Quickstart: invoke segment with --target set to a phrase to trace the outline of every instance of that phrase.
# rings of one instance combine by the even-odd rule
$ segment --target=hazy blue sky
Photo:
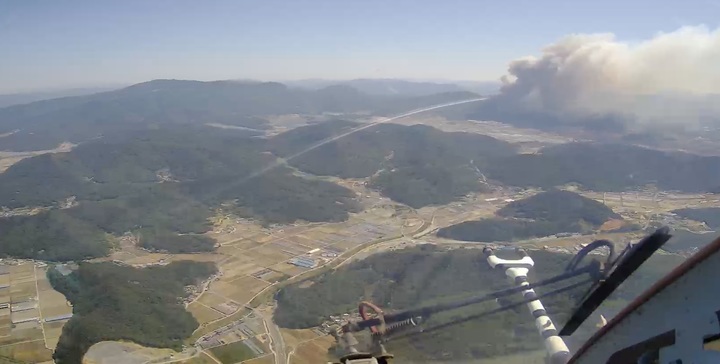
[[[631,0],[576,1],[504,1],[338,0],[176,1],[165,0],[69,1],[0,0],[0,93],[37,89],[134,83],[157,78],[176,78],[205,80],[248,78],[266,80],[317,78],[345,79],[362,77],[385,78],[496,80],[503,74],[509,61],[520,56],[537,54],[543,46],[569,33],[612,32],[620,39],[630,41],[646,39],[661,31],[670,32],[681,26],[704,24],[713,29],[720,23],[720,0],[695,1]]]

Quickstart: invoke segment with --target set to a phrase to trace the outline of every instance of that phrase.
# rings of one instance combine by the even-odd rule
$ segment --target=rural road
[[[281,334],[279,327],[272,322],[272,313],[268,314],[257,310],[253,310],[260,314],[262,318],[267,329],[269,335],[271,339],[271,351],[273,352],[275,360],[275,364],[288,364],[289,359],[286,354],[286,350],[284,341]]]

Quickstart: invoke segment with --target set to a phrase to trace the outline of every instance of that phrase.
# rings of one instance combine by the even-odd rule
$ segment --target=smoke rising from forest
[[[660,33],[651,39],[638,42],[622,42],[612,34],[570,35],[544,48],[540,56],[514,60],[509,65],[508,74],[504,76],[500,94],[492,100],[493,108],[498,113],[512,113],[519,115],[542,114],[545,121],[556,119],[564,123],[609,120],[643,126],[656,125],[688,127],[711,124],[720,125],[720,29],[711,30],[703,26],[682,28],[670,33]]]

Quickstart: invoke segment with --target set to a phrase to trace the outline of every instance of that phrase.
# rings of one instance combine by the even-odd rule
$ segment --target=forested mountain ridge
[[[599,202],[568,191],[552,190],[510,203],[496,212],[497,218],[493,218],[474,221],[467,221],[438,230],[437,236],[458,240],[493,242],[498,241],[510,241],[534,237],[542,237],[560,233],[581,233],[593,230],[601,225],[609,219],[621,219],[620,215],[616,214],[608,207]]]
[[[162,125],[217,123],[259,129],[268,128],[266,121],[258,116],[296,113],[315,114],[325,112],[361,112],[388,113],[399,112],[431,104],[470,98],[477,95],[468,92],[444,94],[420,97],[395,97],[366,95],[348,86],[334,86],[316,91],[291,89],[282,84],[270,82],[262,83],[227,81],[208,82],[176,80],[154,80],[117,90],[95,94],[47,100],[0,109],[0,134],[13,133],[0,139],[0,150],[13,150],[18,151],[51,149],[63,142],[79,143],[99,137],[130,130],[140,130]]]
[[[38,91],[23,92],[19,93],[0,94],[0,108],[16,105],[25,104],[33,102],[52,99],[75,96],[87,95],[102,92],[110,91],[122,87],[120,84],[116,86],[78,88],[73,88],[56,90]]]
[[[169,239],[178,245],[175,252],[211,250],[214,244],[211,239],[200,236],[181,237],[176,234],[196,234],[208,231],[212,209],[227,201],[234,201],[239,215],[256,218],[267,223],[285,223],[297,220],[316,221],[339,221],[347,219],[349,212],[357,210],[353,192],[330,182],[307,179],[294,175],[290,169],[279,165],[260,174],[252,175],[277,162],[273,156],[264,152],[264,141],[227,131],[176,127],[133,133],[121,138],[108,138],[81,145],[70,152],[44,155],[23,160],[0,175],[0,206],[12,207],[35,206],[49,206],[55,209],[31,216],[17,216],[0,220],[1,255],[53,260],[70,260],[104,255],[108,248],[104,234],[120,235],[127,231],[140,232],[147,247],[173,251]],[[75,198],[75,205],[59,209],[69,197]],[[53,239],[51,232],[64,231],[61,239]],[[69,223],[83,228],[66,228]]]
[[[109,249],[107,234],[117,236],[129,231],[141,234],[144,247],[176,252],[213,250],[213,240],[199,235],[181,237],[177,234],[202,234],[210,228],[208,221],[213,208],[224,202],[235,201],[236,213],[270,223],[285,223],[297,220],[316,221],[341,221],[357,210],[354,193],[333,183],[299,177],[283,166],[267,150],[281,156],[292,155],[319,141],[358,125],[350,122],[336,121],[296,129],[267,140],[252,137],[246,133],[190,126],[159,127],[153,130],[123,132],[80,145],[70,152],[41,155],[21,161],[0,175],[0,206],[15,208],[30,206],[46,206],[54,209],[34,216],[18,216],[0,221],[3,226],[0,236],[8,239],[0,254],[13,256],[51,260],[71,260],[105,255]],[[313,173],[371,177],[370,184],[392,198],[414,207],[447,202],[482,188],[475,164],[490,156],[514,153],[514,147],[486,136],[461,133],[445,133],[427,126],[404,126],[387,124],[374,127],[328,144],[289,161],[301,169]],[[55,241],[46,232],[56,230],[66,232],[63,239]],[[83,228],[64,229],[68,222]],[[66,206],[70,197],[76,204]],[[62,249],[67,246],[84,249]]]
[[[46,206],[54,209],[32,216],[19,216],[0,220],[0,237],[8,241],[0,250],[0,255],[53,260],[72,260],[105,255],[109,248],[107,234],[118,236],[130,231],[141,234],[144,247],[175,252],[213,250],[213,240],[200,235],[181,236],[177,234],[201,234],[209,230],[208,220],[213,208],[224,202],[235,201],[236,213],[270,223],[288,223],[296,220],[317,221],[341,221],[357,210],[354,193],[333,183],[296,176],[267,150],[281,156],[292,155],[319,141],[358,125],[350,122],[336,121],[296,129],[267,140],[253,137],[244,132],[189,126],[165,126],[150,130],[124,132],[82,144],[69,152],[42,155],[21,161],[0,175],[0,206],[15,208],[30,206]],[[514,153],[514,147],[486,136],[461,133],[445,133],[427,126],[404,126],[387,124],[374,127],[328,144],[289,161],[299,168],[312,173],[371,177],[370,184],[392,198],[414,207],[447,202],[482,188],[475,163],[488,156]],[[61,240],[53,240],[48,231],[64,231]],[[68,224],[80,228],[65,229]]]
[[[468,163],[473,160],[481,161],[492,157],[509,156],[514,155],[516,148],[509,143],[484,135],[460,132],[445,132],[426,125],[405,126],[391,123],[382,123],[347,135],[339,139],[324,144],[292,160],[291,164],[307,172],[319,175],[334,175],[346,178],[356,178],[369,177],[380,169],[385,161],[391,161],[396,168],[413,164],[432,164],[437,160],[454,164],[461,163]],[[271,139],[269,144],[272,151],[280,156],[294,155],[322,141],[351,131],[365,124],[346,121],[333,121],[297,128],[278,135]]]
[[[627,145],[588,143],[571,143],[543,148],[538,154],[520,154],[496,159],[483,170],[488,177],[508,185],[517,186],[549,188],[570,183],[578,184],[587,189],[599,191],[620,191],[652,184],[661,189],[689,192],[707,192],[720,185],[720,157],[709,157],[677,152],[668,152]]]
[[[486,136],[468,133],[445,133],[431,127],[420,125],[405,127],[393,124],[380,124],[343,137],[294,158],[290,163],[305,172],[322,175],[332,175],[347,178],[370,178],[370,185],[397,201],[416,207],[449,202],[471,191],[481,190],[478,177],[485,177],[499,184],[522,187],[537,187],[548,189],[567,184],[576,184],[586,189],[601,191],[618,191],[644,187],[651,184],[663,189],[691,192],[707,192],[720,184],[720,157],[709,157],[677,152],[668,152],[627,145],[588,143],[573,143],[547,147],[536,154],[517,154],[513,145]],[[285,157],[294,155],[328,138],[344,134],[363,125],[350,122],[329,122],[295,129],[277,136],[269,142],[273,153]]]
[[[486,136],[468,133],[449,133],[424,125],[403,126],[395,124],[379,124],[332,141],[293,158],[289,163],[306,172],[321,175],[330,175],[348,178],[370,178],[370,185],[392,199],[414,207],[446,203],[482,188],[478,167],[484,165],[492,158],[511,155],[515,152],[515,147],[505,142]],[[343,135],[363,124],[342,121],[319,124],[298,128],[279,135],[270,140],[270,148],[276,154],[284,157],[292,156],[334,136]]]

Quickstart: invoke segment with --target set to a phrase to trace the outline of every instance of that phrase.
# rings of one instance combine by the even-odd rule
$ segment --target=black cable
[[[614,263],[615,259],[615,247],[613,243],[607,240],[596,240],[582,248],[571,260],[566,267],[566,271],[571,271],[577,268],[580,262],[592,251],[602,247],[607,247],[609,250],[609,254],[606,260],[606,265],[610,265]]]
[[[625,252],[623,258],[616,260],[616,265],[607,278],[588,294],[566,324],[560,331],[560,336],[565,336],[572,335],[577,328],[629,277],[648,259],[670,239],[669,228],[664,227],[657,230],[652,234],[647,236],[640,241]]]
[[[598,289],[591,289],[588,293],[591,297],[583,302],[562,330],[561,335],[573,331],[613,290],[663,244],[670,238],[667,228],[662,228],[643,239],[637,244],[627,247],[619,255],[615,256],[614,245],[608,240],[597,240],[586,246],[573,257],[566,268],[566,273],[526,286],[519,286],[468,299],[462,301],[431,306],[425,308],[402,312],[396,317],[403,320],[416,316],[421,316],[425,318],[431,314],[458,308],[523,291],[529,289],[546,285],[574,277],[584,273],[590,273],[590,278],[546,293],[531,299],[524,299],[518,302],[499,308],[446,323],[421,331],[422,333],[438,330],[453,325],[488,316],[497,313],[549,296],[565,292],[591,282],[596,284],[602,282]],[[600,263],[596,261],[580,269],[576,268],[590,252],[602,247],[608,247],[610,253],[606,260],[605,267],[600,267]]]
[[[581,249],[570,261],[566,267],[565,273],[525,286],[520,286],[509,288],[479,296],[471,297],[460,301],[438,304],[384,315],[382,318],[374,318],[346,324],[343,328],[344,331],[357,332],[371,327],[405,321],[417,317],[426,318],[436,313],[461,308],[466,306],[500,298],[531,289],[566,280],[587,273],[591,275],[589,279],[571,285],[567,287],[555,290],[540,296],[542,297],[563,292],[593,281],[593,286],[586,292],[586,296],[592,293],[596,293],[595,286],[600,282],[604,282],[610,271],[614,271],[615,265],[619,262],[624,262],[626,256],[636,252],[636,246],[629,246],[616,256],[614,244],[607,240],[596,240]],[[608,247],[609,253],[604,264],[594,260],[585,267],[578,269],[579,265],[589,253],[602,247]],[[490,311],[479,316],[472,316],[459,322],[481,317],[487,314],[491,314],[529,302],[534,300],[523,300],[518,303],[496,310]],[[648,240],[653,240],[653,235],[662,235],[663,229],[644,239],[637,246],[648,245],[642,243]],[[447,323],[451,325],[456,323]]]
[[[424,312],[426,315],[454,309],[495,299],[500,298],[525,291],[526,290],[544,286],[573,278],[586,273],[592,274],[595,267],[590,266],[561,274],[529,285],[513,287],[494,292],[481,296],[472,297],[467,299],[456,302],[446,303],[428,307],[424,309],[413,310],[419,312],[414,316],[421,316]]]
[[[524,286],[513,287],[478,296],[471,297],[460,301],[438,304],[384,315],[384,319],[374,318],[353,323],[349,323],[344,330],[354,332],[361,331],[370,327],[378,326],[384,323],[389,324],[402,321],[419,316],[426,318],[430,315],[445,311],[461,308],[470,305],[484,302],[522,292],[526,290],[544,286],[573,278],[586,273],[592,277],[591,282],[598,274],[599,265],[595,264],[590,264],[588,266],[561,274],[541,281]]]
[[[466,317],[453,321],[438,325],[419,331],[408,333],[390,338],[394,340],[405,338],[416,334],[432,332],[446,328],[450,326],[481,318],[515,308],[536,300],[550,296],[566,292],[593,281],[594,279],[590,278],[561,288],[559,288],[537,296],[531,299],[525,299],[502,307]]]

